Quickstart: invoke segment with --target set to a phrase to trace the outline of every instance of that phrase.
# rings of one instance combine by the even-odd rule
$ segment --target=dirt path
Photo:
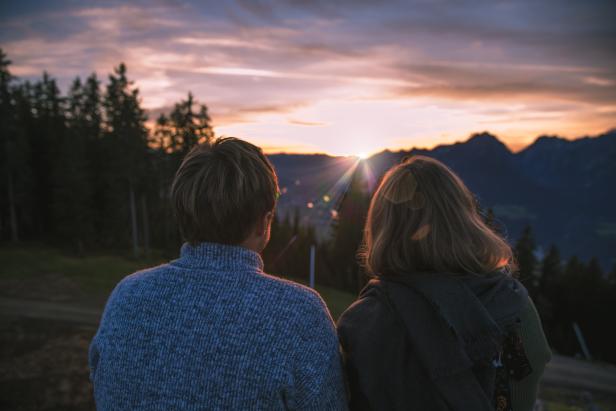
[[[84,325],[89,325],[96,327],[99,321],[102,311],[100,310],[62,303],[57,303],[40,301],[5,298],[0,297],[0,316],[13,317],[21,317],[39,319],[44,319],[62,321],[77,323]]]

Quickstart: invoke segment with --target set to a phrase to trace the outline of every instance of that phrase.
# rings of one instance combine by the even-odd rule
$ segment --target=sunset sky
[[[0,44],[13,62],[12,73],[23,79],[37,79],[44,69],[58,79],[64,91],[75,75],[86,76],[95,70],[103,81],[117,63],[126,62],[130,78],[135,79],[152,119],[190,92],[210,108],[217,134],[239,136],[265,147],[270,152],[321,152],[346,155],[417,146],[427,147],[466,139],[470,133],[489,130],[516,151],[543,134],[557,134],[569,138],[600,133],[616,126],[616,1],[538,1],[526,0],[404,1],[332,0],[230,1],[22,1],[0,2]]]

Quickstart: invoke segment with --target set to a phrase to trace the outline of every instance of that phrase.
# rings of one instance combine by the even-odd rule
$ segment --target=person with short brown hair
[[[195,147],[185,158],[178,170],[172,188],[172,202],[185,243],[182,247],[180,258],[169,263],[128,276],[117,285],[108,301],[97,333],[90,346],[90,368],[97,408],[102,410],[197,409],[270,410],[343,410],[347,408],[338,341],[333,321],[322,299],[312,289],[265,274],[260,253],[267,244],[278,193],[277,177],[273,167],[258,147],[236,138],[222,138],[210,144]]]
[[[269,227],[279,193],[277,177],[273,167],[259,148],[245,141],[235,138],[220,138],[210,145],[199,145],[188,154],[177,172],[171,191],[172,201],[181,232],[185,240],[192,244],[207,242],[226,244],[240,244],[249,237],[250,232],[256,224],[261,228]]]

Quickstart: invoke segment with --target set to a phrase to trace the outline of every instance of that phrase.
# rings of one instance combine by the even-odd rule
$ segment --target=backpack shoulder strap
[[[471,409],[478,411],[494,411],[493,400],[487,396],[473,371],[474,364],[467,354],[461,342],[446,322],[441,319],[436,311],[429,302],[418,292],[410,288],[397,286],[381,280],[381,288],[385,297],[404,326],[411,345],[427,373],[432,383],[452,411],[463,411]],[[412,313],[412,315],[404,315],[400,313]],[[416,295],[409,294],[409,289]]]

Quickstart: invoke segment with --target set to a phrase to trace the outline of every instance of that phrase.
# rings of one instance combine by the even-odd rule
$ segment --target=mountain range
[[[353,157],[334,157],[321,154],[275,154],[269,156],[277,171],[282,194],[278,212],[284,216],[297,209],[305,222],[315,225],[321,233],[325,233],[351,175],[354,170],[363,168],[367,187],[372,187],[387,169],[408,155],[419,154],[436,158],[451,167],[465,182],[477,197],[482,208],[492,209],[503,234],[513,244],[527,224],[532,227],[539,253],[553,244],[559,247],[563,257],[575,255],[584,260],[597,256],[606,270],[616,264],[616,129],[597,136],[568,140],[555,136],[541,136],[520,152],[514,153],[494,135],[486,132],[475,134],[465,141],[431,148],[394,151],[385,150],[361,161]]]

